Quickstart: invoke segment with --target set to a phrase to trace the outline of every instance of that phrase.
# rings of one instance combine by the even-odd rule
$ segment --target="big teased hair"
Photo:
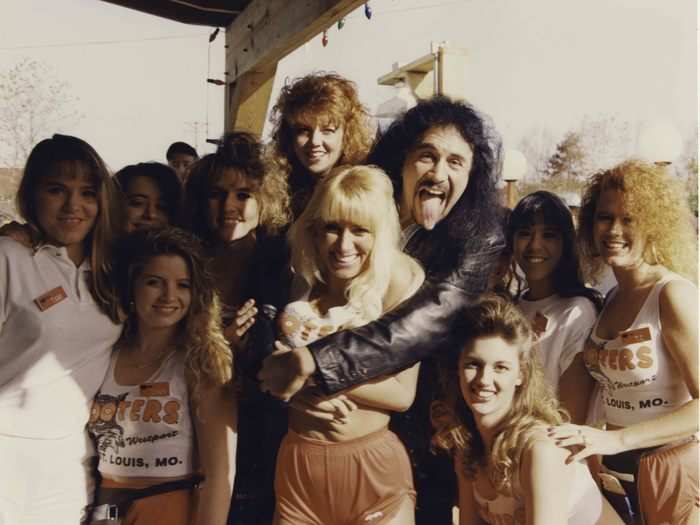
[[[337,167],[318,183],[310,200],[304,211],[291,227],[288,236],[292,251],[292,266],[312,289],[320,283],[326,283],[325,270],[318,249],[318,240],[323,231],[324,225],[330,222],[348,221],[370,230],[373,236],[373,246],[365,266],[361,273],[351,281],[345,291],[347,301],[361,312],[360,325],[380,317],[383,310],[382,301],[390,283],[392,270],[400,259],[406,256],[399,249],[400,228],[397,208],[393,200],[391,182],[384,172],[374,166]]]
[[[529,194],[521,199],[511,213],[508,221],[507,234],[507,243],[511,253],[514,253],[514,247],[515,235],[519,229],[532,227],[540,215],[545,225],[558,230],[562,238],[562,255],[552,275],[555,292],[562,297],[582,296],[590,300],[600,312],[602,305],[602,299],[597,291],[585,286],[576,248],[576,232],[571,213],[566,204],[556,195],[550,192],[542,190]]]
[[[297,158],[293,146],[296,127],[319,124],[331,124],[343,127],[343,146],[338,165],[363,163],[371,147],[373,136],[370,124],[369,112],[360,101],[355,83],[335,73],[316,72],[296,79],[282,87],[280,94],[272,110],[270,119],[273,125],[270,157],[272,168],[283,174],[289,181],[293,210],[296,217],[300,214],[317,180],[306,171]]]
[[[579,229],[578,244],[584,270],[588,277],[594,280],[598,278],[604,265],[597,252],[593,238],[593,230],[598,199],[603,192],[610,189],[622,192],[626,211],[633,220],[632,226],[641,233],[646,241],[644,261],[652,265],[659,264],[697,283],[697,237],[693,227],[692,216],[681,184],[671,176],[665,167],[633,159],[621,163],[609,169],[598,172],[591,178],[585,190],[579,215]]]
[[[43,243],[45,234],[38,222],[36,204],[38,187],[42,178],[49,175],[72,174],[86,173],[97,189],[98,212],[94,226],[84,241],[91,265],[90,290],[99,308],[114,321],[118,320],[117,304],[114,288],[110,280],[113,242],[122,234],[123,218],[118,191],[104,162],[95,150],[88,143],[77,137],[57,134],[45,139],[36,144],[28,157],[16,196],[17,208],[20,214],[38,234],[38,241]]]
[[[436,226],[435,230],[443,232],[444,237],[459,244],[498,225],[498,200],[495,186],[501,171],[501,149],[500,140],[488,118],[466,102],[453,100],[445,96],[438,95],[420,102],[391,124],[387,130],[382,134],[369,155],[368,162],[382,168],[391,177],[397,201],[402,194],[403,182],[402,173],[407,154],[414,149],[429,130],[454,127],[471,147],[473,156],[467,187],[447,217]]]
[[[185,189],[185,204],[191,230],[207,243],[214,242],[216,238],[208,219],[208,210],[210,193],[213,186],[219,180],[226,170],[233,169],[252,183],[255,196],[258,201],[260,212],[259,225],[266,229],[268,233],[275,233],[289,222],[287,182],[285,178],[273,170],[268,170],[262,157],[262,146],[254,135],[243,132],[235,132],[224,135],[215,153],[206,155],[191,166]]]
[[[137,177],[145,177],[149,179],[157,186],[167,214],[170,225],[179,226],[182,219],[183,197],[184,189],[181,181],[173,169],[164,164],[156,162],[144,162],[132,165],[128,165],[115,173],[114,177],[125,200],[127,196],[131,182]],[[129,202],[125,202],[125,207]]]
[[[568,419],[547,383],[535,352],[534,337],[530,324],[515,304],[500,296],[493,294],[486,294],[475,303],[467,308],[455,327],[455,344],[441,365],[441,378],[445,394],[445,415],[433,439],[433,446],[452,452],[467,477],[473,477],[479,469],[488,467],[491,481],[498,490],[510,491],[519,470],[522,453],[534,440],[537,427],[560,424]],[[461,357],[475,338],[496,336],[513,345],[517,345],[522,383],[516,389],[511,407],[498,428],[490,451],[486,449],[478,430],[473,416],[462,396],[459,383]]]
[[[167,227],[156,229],[142,229],[134,231],[121,240],[115,263],[114,279],[118,289],[120,306],[128,314],[121,340],[129,342],[135,337],[139,328],[138,320],[130,305],[133,300],[135,281],[151,259],[158,256],[178,256],[184,260],[190,275],[191,302],[185,317],[179,322],[176,351],[184,352],[186,372],[192,395],[196,401],[201,381],[217,385],[224,385],[230,382],[232,375],[232,355],[231,350],[221,330],[220,319],[220,307],[211,274],[207,270],[200,243],[192,234],[178,228]]]

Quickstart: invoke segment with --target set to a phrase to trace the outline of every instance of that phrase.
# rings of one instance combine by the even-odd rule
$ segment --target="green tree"
[[[586,154],[583,146],[581,137],[579,133],[571,131],[567,133],[562,141],[558,143],[554,152],[548,160],[545,169],[545,176],[554,179],[579,179],[587,176],[585,168]]]

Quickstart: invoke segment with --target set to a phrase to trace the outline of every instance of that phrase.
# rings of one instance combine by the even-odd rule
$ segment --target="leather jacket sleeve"
[[[486,290],[489,274],[505,245],[500,231],[465,249],[457,268],[441,277],[430,277],[413,296],[397,308],[375,321],[357,328],[336,333],[309,345],[317,367],[315,379],[328,395],[377,377],[396,373],[413,365],[449,342],[450,328],[459,312],[471,301]]]

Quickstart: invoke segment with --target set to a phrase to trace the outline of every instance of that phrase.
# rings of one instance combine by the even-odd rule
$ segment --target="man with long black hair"
[[[278,352],[267,358],[259,375],[263,389],[287,401],[313,376],[317,385],[329,395],[383,375],[395,373],[422,361],[416,401],[409,411],[394,417],[391,427],[403,440],[412,458],[417,494],[416,523],[434,525],[451,524],[451,511],[456,499],[454,472],[450,459],[430,453],[430,404],[437,394],[436,360],[450,340],[450,327],[458,312],[485,290],[490,272],[504,246],[495,188],[500,166],[500,143],[485,118],[469,105],[439,95],[418,104],[393,123],[380,138],[370,154],[369,163],[379,165],[391,177],[400,213],[406,252],[421,261],[427,276],[425,284],[409,301],[374,322],[356,329],[343,331],[291,352]]]

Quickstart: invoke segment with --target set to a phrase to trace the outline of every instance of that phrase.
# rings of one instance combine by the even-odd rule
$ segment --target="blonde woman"
[[[584,463],[565,464],[567,453],[546,436],[548,425],[563,423],[568,417],[560,408],[546,382],[536,354],[532,329],[518,307],[500,296],[488,295],[466,310],[454,333],[458,342],[442,369],[447,396],[447,417],[441,418],[442,424],[433,441],[437,446],[453,453],[459,488],[460,525],[479,524],[568,524],[585,525],[622,523],[600,493]]]
[[[283,342],[290,347],[302,346],[317,338],[342,329],[361,326],[395,307],[414,293],[425,278],[421,266],[399,249],[399,223],[389,178],[378,168],[359,166],[335,171],[319,182],[308,205],[289,233],[294,268],[303,285],[300,295],[284,309],[278,320]],[[418,371],[417,365],[403,372],[358,386],[327,400],[337,404],[340,417],[327,422],[309,416],[293,402],[290,412],[289,430],[279,449],[275,483],[277,503],[274,522],[279,525],[343,523],[410,524],[413,520],[415,494],[409,460],[403,445],[388,428],[391,412],[407,410],[414,400]],[[301,392],[299,397],[314,396],[313,389]],[[282,352],[289,350],[279,343]]]
[[[237,424],[235,397],[229,386],[232,374],[232,358],[230,349],[220,330],[218,302],[197,243],[189,233],[173,228],[138,230],[125,239],[118,252],[115,274],[121,306],[128,314],[124,331],[114,350],[106,377],[93,403],[88,430],[95,440],[101,481],[92,510],[92,524],[115,518],[128,525],[147,525],[152,523],[225,525],[233,486]]]
[[[698,468],[698,341],[698,292],[695,284],[697,268],[697,241],[686,199],[681,187],[663,167],[632,160],[596,174],[587,186],[580,213],[579,240],[582,262],[593,277],[606,265],[611,267],[618,284],[611,291],[586,343],[584,358],[590,373],[601,384],[606,430],[570,425],[553,428],[551,433],[565,447],[576,445],[582,447],[570,460],[601,454],[604,472],[619,494],[621,487],[629,499],[635,519],[643,519],[646,524],[697,522]]]

